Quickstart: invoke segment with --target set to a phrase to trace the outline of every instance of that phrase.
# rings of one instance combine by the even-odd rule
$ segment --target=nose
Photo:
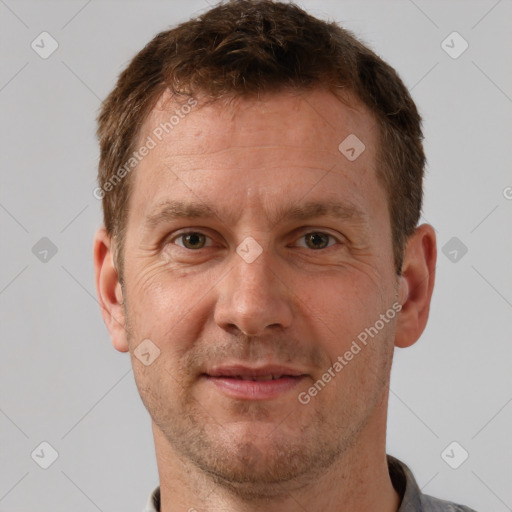
[[[227,276],[218,284],[219,292],[215,312],[215,322],[222,328],[230,332],[239,331],[248,336],[254,336],[263,335],[271,329],[286,328],[291,325],[293,315],[292,302],[293,295],[290,284],[286,283],[285,277],[279,274],[278,267],[270,254],[265,251],[255,260],[249,263],[237,254],[233,254],[234,266]]]

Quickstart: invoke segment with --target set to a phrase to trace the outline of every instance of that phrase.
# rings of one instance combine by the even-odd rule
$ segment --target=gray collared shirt
[[[411,471],[405,464],[394,458],[388,455],[388,463],[390,475],[393,485],[401,497],[401,503],[397,512],[476,512],[468,507],[431,497],[422,493],[417,484]],[[150,496],[143,512],[160,512],[160,489],[158,486]]]

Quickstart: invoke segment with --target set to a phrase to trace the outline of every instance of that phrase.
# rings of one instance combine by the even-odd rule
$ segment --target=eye
[[[196,250],[201,249],[207,246],[207,241],[210,240],[207,236],[199,232],[189,232],[178,235],[172,242],[186,249]]]
[[[304,247],[315,250],[323,249],[333,245],[336,243],[336,239],[331,235],[326,233],[320,232],[310,232],[299,238],[304,240],[304,244],[297,243],[299,246]]]

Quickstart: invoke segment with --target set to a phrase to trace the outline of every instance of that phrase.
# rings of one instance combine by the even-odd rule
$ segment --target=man
[[[432,226],[418,224],[421,208],[424,159],[420,115],[395,71],[341,27],[315,19],[292,4],[242,0],[219,5],[197,18],[156,36],[130,63],[102,107],[98,120],[101,152],[97,197],[102,197],[105,226],[97,232],[94,251],[97,289],[104,319],[116,349],[131,354],[136,384],[152,420],[160,483],[150,498],[147,510],[174,511],[427,511],[471,510],[421,494],[408,467],[385,453],[388,384],[394,346],[408,347],[418,340],[426,325],[434,282],[436,243]]]

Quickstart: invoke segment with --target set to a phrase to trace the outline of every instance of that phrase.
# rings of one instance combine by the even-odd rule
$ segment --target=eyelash
[[[197,235],[201,235],[205,237],[211,241],[211,237],[209,237],[203,233],[202,233],[198,231],[187,231],[189,232],[184,232],[174,237],[169,241],[174,244],[178,239],[182,239],[187,235],[195,234]],[[194,249],[188,249],[188,248],[183,246],[183,245],[176,244],[185,249],[191,250],[192,251]],[[206,247],[202,247],[201,249],[205,248]]]
[[[182,239],[187,235],[195,234],[204,236],[211,242],[212,238],[199,231],[188,231],[179,234],[170,239],[169,243],[177,245],[182,248],[193,252],[201,250],[211,246],[211,244],[200,248],[195,250],[185,247],[184,245],[176,244],[176,240]],[[323,231],[308,231],[300,236],[299,239],[302,239],[308,235],[315,234],[325,235],[330,238],[327,246],[323,248],[316,249],[310,249],[313,251],[319,251],[327,249],[334,245],[342,243],[338,238],[331,234]],[[306,246],[300,246],[307,249],[309,248]],[[329,243],[333,241],[336,243]]]

